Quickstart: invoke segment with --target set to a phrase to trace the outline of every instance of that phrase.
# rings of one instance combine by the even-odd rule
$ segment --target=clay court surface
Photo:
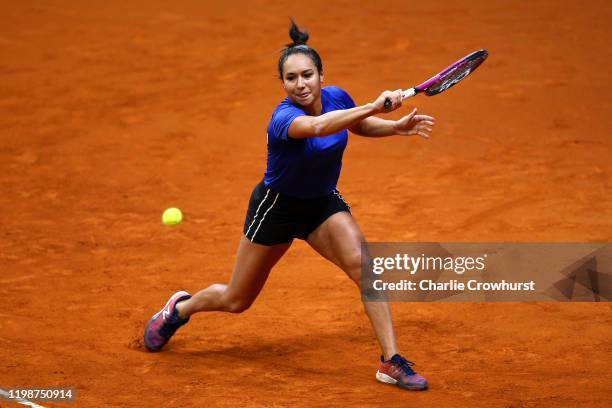
[[[300,241],[281,260],[254,306],[242,315],[216,313],[195,315],[161,354],[146,353],[140,340],[145,323],[176,289],[194,291],[229,278],[250,192],[265,168],[265,127],[276,104],[284,97],[275,66],[291,14],[311,31],[311,43],[323,56],[326,83],[345,87],[358,104],[372,101],[382,90],[412,86],[473,49],[488,48],[491,57],[470,79],[441,96],[408,101],[439,120],[431,140],[398,137],[385,139],[350,138],[339,187],[369,241],[612,242],[612,155],[609,75],[612,10],[609,1],[542,1],[310,2],[181,2],[170,7],[166,2],[100,2],[38,1],[2,2],[0,12],[0,387],[76,387],[76,404],[39,403],[45,407],[364,406],[461,407],[612,407],[612,307],[604,303],[393,303],[399,348],[431,382],[429,392],[407,392],[375,382],[378,348],[354,286],[345,275]],[[173,229],[160,224],[161,211],[173,205],[185,211],[184,223]],[[409,106],[388,116],[396,119],[410,110]],[[0,400],[2,408],[17,405]]]

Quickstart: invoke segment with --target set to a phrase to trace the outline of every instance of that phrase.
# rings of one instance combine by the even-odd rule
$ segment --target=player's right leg
[[[178,312],[187,319],[193,313],[205,311],[224,311],[234,313],[239,313],[249,308],[260,292],[272,268],[289,248],[292,243],[287,243],[268,246],[253,243],[243,236],[240,243],[233,272],[228,284],[214,284],[202,290],[189,299],[182,302],[178,305]]]
[[[233,271],[229,283],[225,284],[214,284],[200,291],[193,296],[183,291],[175,293],[161,310],[151,318],[145,330],[144,339],[145,347],[150,351],[159,351],[169,340],[178,328],[185,324],[193,313],[205,311],[223,311],[235,313],[239,313],[247,309],[255,300],[263,287],[271,269],[289,248],[291,243],[286,243],[268,246],[254,243],[243,236],[240,242]]]

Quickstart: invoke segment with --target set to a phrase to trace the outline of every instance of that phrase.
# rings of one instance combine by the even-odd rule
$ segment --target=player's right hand
[[[378,113],[385,112],[390,112],[395,110],[402,106],[402,89],[397,89],[399,90],[391,91],[387,90],[381,93],[378,98],[374,102],[375,108]],[[387,99],[391,100],[391,105],[388,109],[384,106]]]

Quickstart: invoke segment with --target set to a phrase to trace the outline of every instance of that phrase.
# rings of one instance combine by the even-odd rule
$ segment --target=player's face
[[[312,106],[319,102],[322,77],[319,73],[312,60],[305,54],[298,53],[288,57],[283,66],[283,77],[282,81],[286,92],[291,101],[305,107]]]

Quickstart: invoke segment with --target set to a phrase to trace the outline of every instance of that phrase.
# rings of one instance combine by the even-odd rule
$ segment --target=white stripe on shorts
[[[279,196],[279,194],[278,192],[272,204],[264,214],[262,217],[260,222],[251,239],[251,241],[252,243],[254,239],[256,234],[261,226],[267,214],[272,208],[276,202]]]
[[[350,205],[343,199],[343,197],[338,193],[340,192],[336,189],[332,191],[334,192],[333,193],[337,195],[347,206],[350,211],[351,209]]]
[[[262,200],[257,208],[255,215],[251,224],[250,224],[248,229],[245,235],[246,235],[248,239],[248,234],[251,228],[255,222],[258,215],[260,209],[264,202],[267,198],[270,191],[270,189],[268,189],[265,196],[263,200]]]

